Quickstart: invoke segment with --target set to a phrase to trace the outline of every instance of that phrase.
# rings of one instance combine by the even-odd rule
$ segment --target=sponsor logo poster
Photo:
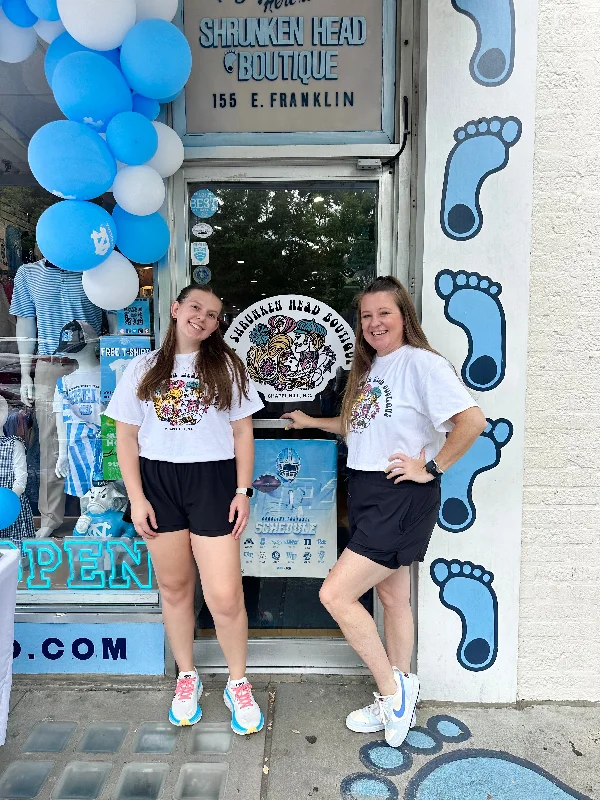
[[[119,335],[141,335],[150,333],[150,300],[147,298],[142,298],[137,300],[129,306],[117,312],[117,327]]]
[[[263,577],[284,576],[325,578],[337,559],[337,442],[322,440],[277,440],[263,439],[256,441],[256,449],[252,498],[249,525],[241,538],[242,574]]]
[[[233,320],[225,336],[228,343],[245,363],[250,376],[267,400],[279,402],[313,399],[335,375],[338,368],[350,369],[354,345],[354,333],[346,321],[330,307],[309,297],[298,295],[284,295],[265,299],[252,305]]]

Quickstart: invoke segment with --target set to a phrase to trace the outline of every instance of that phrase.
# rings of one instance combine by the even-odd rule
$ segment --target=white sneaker
[[[180,726],[186,726],[195,724],[202,718],[202,711],[198,701],[202,693],[203,687],[196,670],[189,672],[180,672],[177,681],[175,693],[169,713],[169,720],[173,725]]]
[[[354,732],[365,733],[377,732],[385,729],[385,727],[380,709],[380,701],[379,696],[374,692],[375,701],[369,705],[350,713],[346,719],[346,726]],[[416,726],[416,708],[411,719],[410,729]]]
[[[392,747],[399,747],[405,740],[410,728],[418,699],[420,686],[417,676],[413,674],[402,673],[394,667],[393,672],[397,687],[396,693],[390,696],[377,698],[385,728],[385,740]]]
[[[264,727],[264,718],[260,708],[253,698],[251,685],[246,678],[236,681],[228,680],[223,697],[226,705],[232,714],[231,726],[233,731],[240,735],[244,735],[258,732]]]

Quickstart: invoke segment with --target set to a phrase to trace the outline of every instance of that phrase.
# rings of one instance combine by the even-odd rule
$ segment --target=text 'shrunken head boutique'
[[[396,275],[413,297],[431,346],[448,359],[489,422],[469,451],[442,476],[439,519],[425,560],[412,575],[418,647],[415,653],[424,699],[501,703],[524,699],[600,699],[588,652],[599,644],[566,631],[578,621],[590,583],[571,528],[586,528],[581,513],[598,520],[598,505],[574,461],[558,480],[556,450],[592,455],[567,435],[580,408],[561,385],[595,398],[598,378],[576,371],[587,357],[583,340],[560,339],[560,365],[551,338],[573,327],[564,309],[585,310],[591,281],[580,249],[562,252],[556,238],[555,193],[569,192],[556,177],[548,129],[561,91],[548,75],[556,52],[548,21],[555,3],[521,2],[476,3],[462,0],[182,0],[161,18],[136,21],[113,3],[115,19],[89,26],[77,18],[27,27],[0,9],[0,548],[21,551],[13,670],[18,673],[171,673],[176,668],[163,632],[160,595],[147,545],[127,519],[128,500],[116,455],[116,423],[104,413],[130,361],[160,345],[169,325],[171,302],[188,283],[211,288],[223,303],[222,333],[245,364],[265,406],[253,416],[256,451],[249,525],[240,540],[245,599],[250,625],[249,671],[361,673],[362,664],[319,599],[319,587],[350,539],[345,439],[312,430],[289,430],[280,415],[298,408],[317,418],[338,415],[355,345],[355,295],[379,275]],[[224,669],[214,624],[198,584],[195,601],[195,663],[201,668]],[[185,424],[194,389],[185,382],[156,413],[171,425]],[[360,396],[361,425],[390,408],[393,399],[373,383]],[[549,646],[537,623],[570,642],[571,665]],[[383,613],[375,592],[360,599],[383,632]],[[566,274],[578,302],[552,301]],[[581,574],[569,602],[563,576]],[[74,92],[75,74],[94,90]],[[570,87],[568,99],[573,108],[580,90]],[[583,205],[600,210],[595,193]]]

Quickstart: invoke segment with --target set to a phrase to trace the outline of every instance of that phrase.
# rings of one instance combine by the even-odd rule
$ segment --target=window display
[[[27,482],[27,474],[26,451],[23,440],[15,436],[4,436],[2,431],[8,416],[8,405],[5,399],[0,395],[0,487],[11,490],[20,498],[21,504],[20,514],[14,523],[0,532],[1,536],[15,542],[34,537],[34,524],[32,512],[27,496],[24,494]]]

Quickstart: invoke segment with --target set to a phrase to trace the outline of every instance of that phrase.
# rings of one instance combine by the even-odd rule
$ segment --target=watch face
[[[246,495],[250,498],[253,496],[254,492],[253,488],[248,488],[246,492]]]

